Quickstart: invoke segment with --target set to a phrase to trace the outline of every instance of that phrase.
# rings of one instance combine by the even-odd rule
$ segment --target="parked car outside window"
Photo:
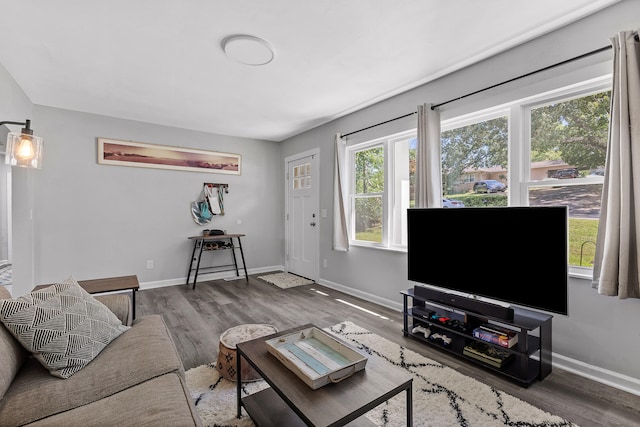
[[[564,169],[558,170],[554,173],[554,177],[560,179],[578,178],[579,177],[579,173],[577,169],[575,168],[570,168],[568,169]]]
[[[484,180],[482,181],[478,181],[474,183],[473,190],[476,193],[491,193],[502,192],[506,190],[506,185],[499,181],[495,180]]]
[[[443,198],[442,201],[442,207],[445,208],[461,208],[465,207],[464,203],[462,201],[450,199]]]

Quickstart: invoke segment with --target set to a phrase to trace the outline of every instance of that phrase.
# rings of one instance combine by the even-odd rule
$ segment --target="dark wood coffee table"
[[[365,369],[340,382],[326,385],[316,390],[312,389],[283,364],[268,352],[265,341],[272,338],[315,326],[308,324],[268,336],[237,344],[237,415],[240,419],[242,405],[257,425],[261,427],[270,426],[276,427],[293,426],[342,426],[354,421],[351,425],[374,425],[362,415],[401,392],[406,390],[407,426],[412,426],[412,376],[401,369],[391,366],[376,356],[370,356]],[[271,387],[243,398],[241,396],[241,371],[240,362],[243,357],[266,381]]]

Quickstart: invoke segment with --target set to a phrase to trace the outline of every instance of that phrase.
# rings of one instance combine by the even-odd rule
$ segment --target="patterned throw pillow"
[[[68,378],[91,362],[107,345],[130,327],[125,325],[103,304],[95,299],[82,288],[72,276],[65,281],[15,299],[0,300],[0,320],[11,333],[53,375],[62,378]]]

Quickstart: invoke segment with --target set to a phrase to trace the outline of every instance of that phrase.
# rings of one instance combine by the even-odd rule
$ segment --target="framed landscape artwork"
[[[200,172],[241,175],[241,155],[213,151],[176,147],[102,138],[98,138],[98,164],[153,168]]]

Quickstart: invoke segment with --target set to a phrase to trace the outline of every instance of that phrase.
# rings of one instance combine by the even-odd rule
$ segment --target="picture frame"
[[[204,150],[153,144],[104,138],[98,138],[98,164],[175,170],[237,175],[241,175],[242,159],[240,154]]]

